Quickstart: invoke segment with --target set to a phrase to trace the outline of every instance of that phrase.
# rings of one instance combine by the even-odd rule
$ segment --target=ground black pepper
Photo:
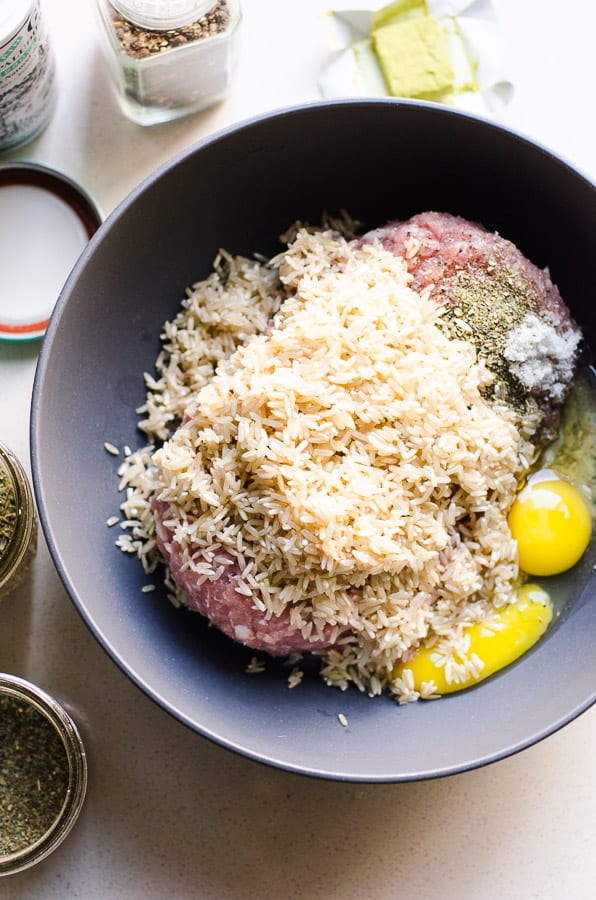
[[[223,33],[230,23],[230,11],[226,0],[217,0],[213,8],[200,19],[193,23],[176,29],[163,31],[151,30],[138,26],[122,16],[116,9],[111,9],[114,29],[121,48],[128,55],[138,60]]]
[[[60,736],[50,721],[28,702],[11,695],[0,695],[0,857],[24,850],[42,837],[56,821],[67,795],[69,771],[66,749]]]

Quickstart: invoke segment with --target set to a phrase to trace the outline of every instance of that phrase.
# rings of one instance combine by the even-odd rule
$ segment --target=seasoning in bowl
[[[0,674],[0,875],[11,874],[29,867],[42,860],[59,845],[70,831],[81,811],[86,789],[87,771],[85,751],[77,729],[72,719],[58,702],[36,686],[14,676]]]
[[[15,455],[4,445],[0,443],[0,598],[8,594],[19,584],[26,573],[36,553],[37,539],[37,521],[32,492],[25,470]]]

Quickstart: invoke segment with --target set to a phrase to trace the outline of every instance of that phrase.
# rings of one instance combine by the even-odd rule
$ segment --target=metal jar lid
[[[9,39],[13,37],[26,20],[33,6],[32,0],[0,0],[0,41]]]
[[[0,269],[2,276],[0,287],[0,340],[27,341],[43,337],[52,311],[66,278],[90,238],[101,224],[102,217],[95,203],[83,189],[68,177],[48,167],[35,163],[18,161],[0,164],[0,218],[5,225],[0,233]]]
[[[112,5],[124,16],[130,21],[138,26],[154,30],[170,30],[186,26],[198,20],[211,10],[215,4],[217,0],[113,0]]]

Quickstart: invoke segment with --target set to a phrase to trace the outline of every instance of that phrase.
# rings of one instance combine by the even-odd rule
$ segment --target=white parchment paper
[[[510,101],[513,95],[513,84],[507,72],[504,45],[491,0],[426,0],[426,13],[438,20],[447,34],[449,53],[455,76],[455,90],[444,102],[459,108],[474,112],[495,112]],[[370,35],[375,14],[386,6],[386,2],[372,2],[367,8],[362,8],[362,0],[345,0],[343,8],[328,13],[329,47],[330,54],[319,79],[319,88],[324,98],[388,96],[389,92],[372,46]]]

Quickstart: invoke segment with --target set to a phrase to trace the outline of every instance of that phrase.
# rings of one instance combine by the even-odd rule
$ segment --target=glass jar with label
[[[0,151],[16,147],[32,139],[48,124],[53,109],[55,96],[54,62],[38,0],[0,0]]]
[[[18,585],[26,573],[36,553],[37,541],[37,520],[32,492],[26,472],[16,456],[4,445],[0,442],[0,598],[4,597]]]
[[[230,87],[240,15],[238,0],[97,0],[104,37],[103,41],[120,105],[126,116],[138,124],[149,125],[167,121],[207,108],[225,97]]]

